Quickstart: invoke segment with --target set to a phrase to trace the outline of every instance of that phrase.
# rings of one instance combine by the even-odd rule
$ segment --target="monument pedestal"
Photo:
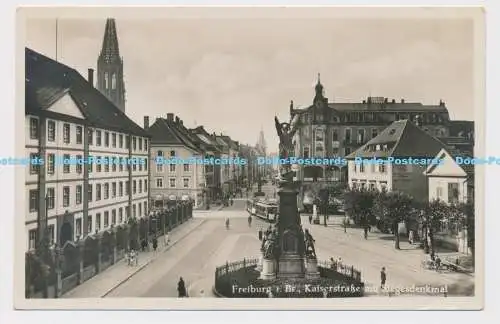
[[[318,270],[318,262],[316,258],[307,258],[305,262],[306,266],[306,273],[305,277],[308,279],[316,279],[320,278],[320,274]]]
[[[263,258],[262,263],[262,268],[261,272],[260,279],[267,280],[271,280],[276,278],[276,261],[274,260],[267,259]]]
[[[263,270],[263,255],[261,254],[259,258],[258,264],[257,265],[256,270],[260,272],[261,271]]]
[[[280,257],[279,264],[279,269],[278,278],[282,278],[286,279],[291,278],[305,278],[304,271],[304,258],[299,255],[293,254],[288,255],[284,254]]]

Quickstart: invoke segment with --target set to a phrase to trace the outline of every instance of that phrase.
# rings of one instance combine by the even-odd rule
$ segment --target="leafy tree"
[[[452,208],[442,201],[440,200],[433,200],[426,205],[424,209],[423,217],[422,221],[424,236],[424,249],[425,253],[431,253],[431,254],[435,251],[435,247],[434,234],[439,231],[441,227],[442,221],[448,218],[451,214]]]
[[[344,198],[345,210],[353,219],[356,224],[361,224],[366,225],[374,223],[374,219],[372,210],[374,205],[374,201],[377,195],[377,192],[363,189],[353,188],[351,189],[347,189],[344,193]]]
[[[410,195],[400,192],[382,192],[377,197],[373,206],[374,212],[377,215],[381,222],[390,224],[391,227],[395,236],[395,249],[401,249],[399,244],[400,240],[398,227],[399,223],[408,221],[408,219],[413,213],[414,200]]]

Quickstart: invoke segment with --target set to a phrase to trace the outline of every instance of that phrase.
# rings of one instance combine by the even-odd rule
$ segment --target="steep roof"
[[[161,118],[157,118],[155,122],[150,126],[149,130],[148,130],[152,137],[151,142],[152,145],[166,145],[183,146],[195,151],[198,152],[201,150],[197,146],[182,130],[178,129],[180,127],[176,123],[167,119]]]
[[[441,149],[446,147],[445,144],[430,135],[408,120],[400,120],[393,123],[385,129],[377,136],[371,140],[354,152],[347,156],[347,159],[353,159],[357,157],[371,158],[375,157],[379,158],[396,157],[423,157],[434,158]]]
[[[215,140],[212,135],[211,135],[205,130],[203,126],[198,126],[198,127],[191,129],[187,130],[199,139],[208,150],[217,152],[219,151],[218,144]]]
[[[25,47],[25,114],[39,115],[43,111],[48,117],[62,119],[76,119],[73,117],[46,110],[65,95],[69,93],[85,119],[80,122],[95,127],[130,133],[139,136],[149,137],[148,133],[129,118],[117,107],[95,88],[75,70],[30,49]]]

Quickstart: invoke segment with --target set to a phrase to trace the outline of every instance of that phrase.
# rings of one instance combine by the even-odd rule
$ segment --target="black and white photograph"
[[[484,12],[477,8],[342,8],[338,7],[268,8],[173,8],[26,8],[17,13],[18,135],[19,164],[15,242],[16,307],[27,309],[270,309],[479,309],[483,307],[483,268],[484,164],[500,164],[484,156]]]

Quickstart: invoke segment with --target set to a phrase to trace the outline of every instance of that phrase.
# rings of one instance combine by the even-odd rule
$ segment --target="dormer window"
[[[382,145],[378,144],[376,146],[376,151],[380,151],[381,150],[381,146]]]

